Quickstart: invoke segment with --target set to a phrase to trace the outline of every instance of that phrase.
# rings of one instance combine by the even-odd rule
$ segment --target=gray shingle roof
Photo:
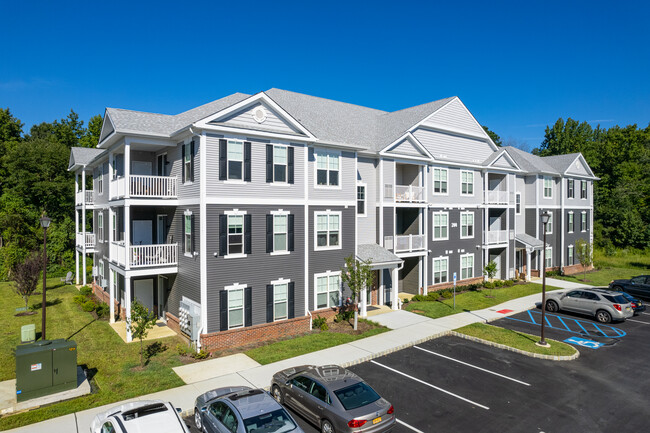
[[[543,157],[541,159],[550,166],[557,170],[557,171],[563,174],[581,153],[573,153],[571,154],[559,155]]]
[[[94,159],[106,151],[102,149],[81,147],[72,147],[71,150],[68,169],[69,170],[76,166],[83,166],[88,164]]]
[[[531,173],[537,173],[560,174],[560,171],[551,166],[542,158],[511,146],[503,147],[522,170]]]
[[[532,236],[522,232],[515,235],[515,240],[520,243],[534,248],[535,249],[543,249],[543,242],[540,240]]]
[[[373,264],[386,263],[399,263],[403,260],[386,249],[376,244],[359,244],[357,251],[357,258],[362,261],[368,261]]]

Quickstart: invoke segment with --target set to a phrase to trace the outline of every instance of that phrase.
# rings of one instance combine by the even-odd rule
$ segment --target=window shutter
[[[274,286],[272,285],[267,285],[266,288],[266,307],[267,323],[273,322],[274,318],[273,316],[274,298]]]
[[[220,304],[220,331],[224,331],[228,330],[228,293],[226,290],[222,290],[219,292]]]
[[[109,213],[107,212],[102,211],[103,217],[103,227],[104,231],[103,238],[105,240],[109,240],[110,232],[110,228]]]
[[[289,184],[293,184],[294,182],[294,147],[288,147],[288,175],[287,180]]]
[[[287,237],[288,237],[287,243],[288,241],[288,251],[294,251],[294,215],[289,213],[288,218],[288,224],[287,229],[288,233]]]
[[[252,227],[251,220],[252,215],[248,214],[244,216],[244,254],[251,254],[252,250],[252,235],[251,231]]]
[[[190,153],[191,157],[190,166],[190,181],[194,182],[195,178],[194,179],[195,165],[195,142],[193,139],[190,144]]]
[[[193,213],[190,218],[191,226],[191,252],[193,253],[197,250],[196,239],[197,239],[195,225],[195,216]]]
[[[219,180],[227,180],[227,139],[220,139],[219,142]]]
[[[182,177],[182,183],[185,183],[185,150],[186,146],[184,143],[182,146],[181,157]]]
[[[273,252],[273,228],[274,216],[270,214],[266,215],[266,252],[269,253]]]
[[[252,326],[252,288],[247,286],[244,290],[245,313],[245,321],[244,325],[247,327]]]
[[[249,182],[251,181],[251,142],[244,142],[244,181]]]
[[[291,281],[288,285],[288,319],[293,319],[295,316],[294,307],[295,309],[295,288],[294,290],[295,283]]]
[[[266,148],[266,182],[268,183],[272,183],[273,181],[273,145],[267,143]]]
[[[219,254],[224,257],[227,253],[227,229],[228,231],[227,223],[227,215],[219,215]]]

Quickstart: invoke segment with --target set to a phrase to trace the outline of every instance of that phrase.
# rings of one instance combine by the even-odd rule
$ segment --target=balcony
[[[485,237],[485,244],[489,245],[492,244],[500,244],[507,243],[509,238],[508,230],[488,230],[485,234],[484,239]]]
[[[488,190],[487,192],[486,203],[491,204],[509,204],[509,194],[507,191],[497,190]]]
[[[424,234],[413,235],[412,233],[408,235],[399,235],[395,236],[394,252],[397,253],[414,252],[421,251],[425,250],[426,240]]]
[[[163,266],[174,266],[178,264],[178,244],[172,244],[140,245],[128,247],[129,251],[128,255],[130,268],[139,268]],[[110,252],[112,261],[116,262],[118,265],[125,266],[126,262],[126,246],[124,242],[111,242]]]
[[[426,199],[424,196],[424,187],[409,185],[395,185],[395,202],[418,203],[422,203],[426,201]]]
[[[164,199],[177,198],[177,178],[168,176],[131,175],[127,177],[121,177],[111,180],[111,198],[120,198],[125,196],[126,190],[126,186],[128,185],[130,197],[145,198],[159,198]]]
[[[76,236],[76,242],[77,246],[82,247],[85,245],[85,249],[90,249],[94,248],[96,244],[95,239],[95,234],[93,233],[85,233],[85,235],[82,233],[77,233]]]
[[[86,190],[85,193],[85,204],[88,205],[93,205],[94,201],[93,190]],[[84,203],[84,191],[78,191],[76,194],[76,205],[83,205]]]

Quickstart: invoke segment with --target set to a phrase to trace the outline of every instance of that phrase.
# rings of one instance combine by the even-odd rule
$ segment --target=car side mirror
[[[206,407],[202,407],[201,410],[202,413],[204,413],[208,410],[207,409]]]
[[[180,408],[175,408],[177,413],[181,413],[182,411],[182,409]]]

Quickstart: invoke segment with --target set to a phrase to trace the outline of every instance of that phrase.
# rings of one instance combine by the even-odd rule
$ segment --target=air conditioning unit
[[[99,275],[98,270],[98,266],[93,266],[92,269],[92,274],[93,278],[94,276],[98,276]]]
[[[101,278],[100,281],[100,286],[103,288],[107,288],[109,283],[108,284],[108,279],[104,278]]]

